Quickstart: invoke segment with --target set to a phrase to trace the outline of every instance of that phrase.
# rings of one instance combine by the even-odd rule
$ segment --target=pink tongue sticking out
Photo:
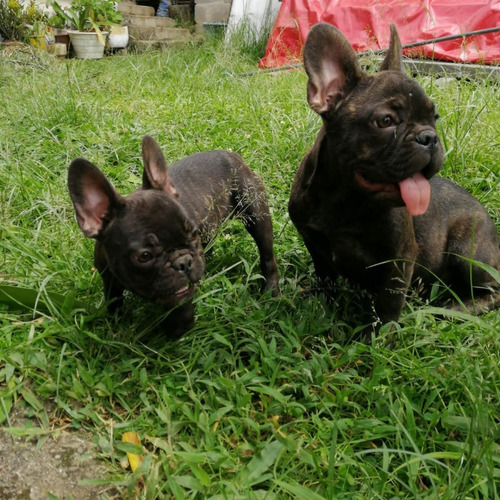
[[[425,213],[428,207],[430,200],[430,195],[431,189],[428,181],[422,174],[418,173],[412,177],[404,180],[399,183],[400,190],[402,198],[410,214],[414,216],[421,215]]]

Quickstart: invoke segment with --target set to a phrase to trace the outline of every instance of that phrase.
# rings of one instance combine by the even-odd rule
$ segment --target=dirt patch
[[[94,446],[86,433],[61,430],[51,433],[46,440],[40,440],[40,436],[33,438],[14,436],[3,427],[0,431],[0,499],[25,500],[46,500],[52,495],[60,499],[68,499],[79,500],[121,498],[117,490],[109,485],[82,485],[80,481],[92,479],[104,479],[110,475],[105,466],[96,459]],[[9,416],[10,428],[26,428],[29,421],[21,408],[15,408]],[[30,428],[37,428],[35,422]]]

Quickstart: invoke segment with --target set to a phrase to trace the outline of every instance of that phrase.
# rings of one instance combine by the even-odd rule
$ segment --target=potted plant
[[[57,0],[53,0],[49,3],[57,15],[64,19],[71,29],[68,32],[70,37],[71,43],[77,57],[82,58],[100,58],[103,56],[106,38],[109,28],[114,25],[119,23],[121,19],[121,14],[115,10],[115,6],[116,2],[112,0],[73,0],[71,7],[65,9],[61,7]]]
[[[47,33],[47,27],[43,20],[34,21],[32,25],[26,25],[30,28],[30,32],[29,39],[31,45],[45,51],[47,50],[47,42],[46,37]]]
[[[66,49],[69,53],[69,47],[70,41],[69,36],[65,21],[62,16],[55,14],[48,18],[47,23],[54,37],[55,43],[60,43],[65,45],[67,49]]]
[[[19,0],[0,0],[0,36],[8,40],[16,40],[26,42],[30,42],[30,36],[43,35],[43,24],[46,20],[46,16],[35,4],[35,0],[30,0],[27,3]]]

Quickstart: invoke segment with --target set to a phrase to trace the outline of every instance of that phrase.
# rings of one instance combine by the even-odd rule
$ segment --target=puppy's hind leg
[[[259,251],[261,272],[265,280],[261,290],[263,294],[268,290],[272,290],[272,296],[279,296],[278,269],[273,249],[273,232],[272,225],[269,213],[263,215],[261,211],[259,215],[245,216],[243,220],[245,227],[256,243]]]
[[[498,276],[491,273],[479,263],[485,264],[500,274],[500,246],[495,226],[487,214],[476,213],[470,220],[460,221],[452,228],[447,250],[449,254],[448,264],[453,278],[453,285],[468,311],[477,314],[481,314],[500,307],[500,282]],[[451,308],[458,310],[464,309],[460,304]]]
[[[242,221],[245,227],[254,240],[259,250],[261,272],[265,280],[265,282],[261,289],[262,293],[272,289],[272,296],[279,296],[279,281],[278,268],[273,248],[273,230],[271,218],[263,184],[259,178],[249,170],[251,173],[250,182],[248,182],[244,189],[240,190],[236,202],[238,216]]]

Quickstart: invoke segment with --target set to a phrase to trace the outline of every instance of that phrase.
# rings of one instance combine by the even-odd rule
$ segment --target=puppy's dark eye
[[[377,119],[376,123],[379,128],[387,128],[395,124],[393,118],[389,115],[384,116],[384,117]]]
[[[434,116],[435,121],[437,121],[440,117],[440,116],[437,112]]]
[[[142,251],[136,255],[136,260],[141,263],[146,263],[153,259],[153,256],[151,252],[147,251]]]

